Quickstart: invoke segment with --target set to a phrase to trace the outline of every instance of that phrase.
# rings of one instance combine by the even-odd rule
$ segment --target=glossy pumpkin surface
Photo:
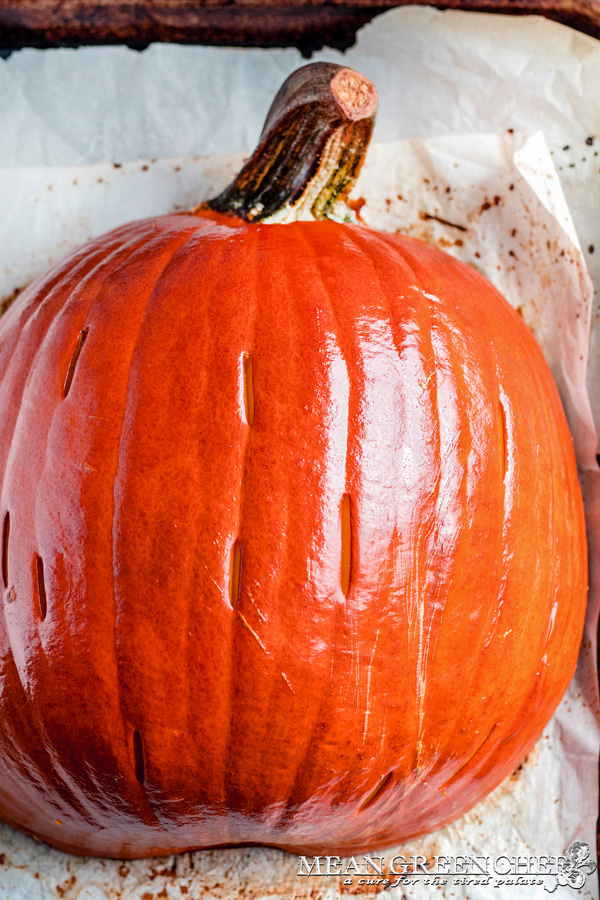
[[[521,319],[479,273],[424,243],[332,222],[252,225],[216,214],[171,216],[133,223],[81,248],[26,290],[0,322],[0,450],[3,604],[0,626],[0,817],[62,849],[89,854],[134,857],[215,845],[258,843],[318,854],[379,848],[436,828],[461,814],[499,783],[525,755],[551,716],[574,671],[583,624],[587,580],[583,512],[571,439],[556,389],[540,351]]]

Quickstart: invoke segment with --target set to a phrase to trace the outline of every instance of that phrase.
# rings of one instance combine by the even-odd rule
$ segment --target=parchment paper
[[[373,145],[353,198],[365,223],[386,230],[401,230],[433,241],[484,271],[520,311],[540,342],[559,386],[569,416],[583,479],[592,538],[599,547],[596,441],[585,383],[588,338],[593,290],[552,158],[557,158],[560,128],[540,124],[534,89],[539,89],[538,104],[578,129],[584,153],[594,160],[595,137],[584,95],[597,105],[590,78],[600,72],[598,44],[550,23],[408,9],[396,11],[371,25],[347,61],[376,79],[382,102],[377,136],[388,139],[398,134],[473,130],[484,118],[504,135],[455,136],[408,142],[386,140]],[[172,112],[188,97],[209,150],[251,148],[274,88],[300,61],[292,51],[255,52],[161,47],[140,55],[116,48],[44,54],[26,51],[0,67],[0,126],[0,195],[4,214],[0,226],[0,300],[28,282],[73,245],[131,218],[193,206],[225,185],[243,157],[144,159],[145,154],[189,150],[194,121],[182,116],[180,136],[172,132]],[[456,855],[558,855],[575,839],[595,845],[599,732],[595,651],[598,592],[594,581],[586,636],[577,675],[558,712],[524,766],[482,804],[450,828],[395,852]],[[343,886],[340,879],[297,878],[298,860],[276,851],[245,849],[188,854],[165,861],[116,862],[75,859],[39,845],[3,826],[0,830],[0,898],[73,898],[234,897],[330,897],[365,893],[358,885]],[[577,215],[577,231],[587,237],[597,226],[588,207],[598,185],[568,166],[564,183]],[[545,897],[544,887],[453,885],[451,878],[439,897]],[[561,80],[551,90],[541,76],[551,51],[561,64]],[[202,90],[190,94],[190,66],[197,74],[199,61],[210,66]],[[390,891],[382,896],[426,897],[431,890],[421,884]],[[506,133],[507,128],[542,125],[553,146],[549,152],[542,134]],[[250,109],[227,129],[224,112],[245,100]],[[110,163],[67,167],[63,164],[125,159],[143,157],[116,167]],[[581,893],[598,897],[595,875]],[[517,105],[514,91],[522,84],[525,99]],[[492,20],[496,37],[485,34]],[[79,102],[87,94],[90,112]],[[113,105],[103,102],[107,89]],[[385,67],[385,77],[371,70]]]

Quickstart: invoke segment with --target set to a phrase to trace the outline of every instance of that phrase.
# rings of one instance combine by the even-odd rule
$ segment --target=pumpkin
[[[276,97],[257,150],[228,190],[196,211],[131,223],[76,250],[25,291],[0,322],[0,452],[3,606],[1,619],[0,817],[24,832],[74,853],[133,858],[219,845],[260,844],[319,854],[363,851],[407,840],[455,819],[490,791],[522,760],[551,716],[575,669],[586,605],[586,556],[583,511],[571,438],[557,392],[541,352],[522,320],[483,276],[429,244],[339,221],[339,206],[357,174],[372,130],[376,104],[373,85],[352,70],[319,63],[296,71]]]

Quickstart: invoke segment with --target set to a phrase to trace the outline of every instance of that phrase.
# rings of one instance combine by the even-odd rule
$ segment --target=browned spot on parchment
[[[4,298],[0,302],[0,317],[7,311],[17,298],[23,291],[27,285],[17,288],[10,294]]]

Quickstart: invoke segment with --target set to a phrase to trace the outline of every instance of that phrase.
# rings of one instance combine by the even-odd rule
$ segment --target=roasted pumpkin
[[[210,846],[254,843],[319,854],[376,849],[436,829],[463,813],[512,771],[539,737],[574,672],[583,625],[587,576],[583,510],[571,437],[555,385],[538,346],[520,317],[479,272],[422,242],[339,220],[338,206],[358,173],[373,126],[376,98],[370,82],[348,69],[321,64],[297,71],[277,94],[257,150],[228,190],[192,212],[131,223],[78,249],[27,289],[0,321],[0,458],[3,606],[0,621],[0,818],[68,852],[135,858]]]

